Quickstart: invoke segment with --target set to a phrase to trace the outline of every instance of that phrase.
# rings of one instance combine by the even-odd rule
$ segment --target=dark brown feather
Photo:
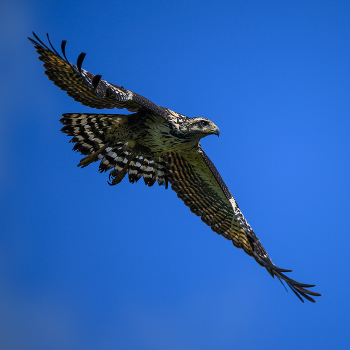
[[[293,280],[284,275],[283,272],[290,272],[291,270],[280,269],[273,263],[260,242],[242,214],[232,195],[213,164],[207,155],[199,148],[199,155],[187,154],[188,162],[184,157],[177,153],[169,152],[165,157],[168,173],[169,181],[172,185],[172,188],[190,209],[195,214],[201,217],[202,221],[211,227],[213,231],[232,241],[235,246],[242,249],[249,255],[254,257],[260,265],[266,268],[272,276],[277,276],[278,279],[285,281],[300,300],[306,299],[315,303],[315,300],[309,295],[316,296],[322,295],[306,289],[314,286],[301,283]]]

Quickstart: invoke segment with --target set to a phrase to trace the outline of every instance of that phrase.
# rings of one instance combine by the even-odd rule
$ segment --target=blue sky
[[[234,349],[347,349],[349,345],[349,252],[350,104],[349,93],[350,3],[346,1],[119,1],[104,3],[93,1],[14,1],[0,4],[2,105],[0,152],[1,233],[0,238],[0,346],[7,349]],[[107,185],[108,174],[99,174],[97,163],[83,169],[76,168],[81,156],[71,151],[70,139],[60,132],[59,118],[62,113],[93,111],[74,101],[48,81],[35,51],[26,37],[33,29],[42,40],[48,31],[55,47],[59,49],[62,38],[67,40],[67,56],[73,63],[81,52],[87,52],[83,67],[113,83],[125,86],[159,104],[191,117],[202,116],[213,120],[221,130],[220,138],[208,137],[201,144],[217,167],[248,220],[277,266],[294,270],[290,276],[301,282],[317,284],[316,291],[324,294],[315,303],[302,303],[249,257],[215,234],[185,207],[172,191],[156,186],[149,188],[140,182],[132,186],[125,180],[115,188]]]

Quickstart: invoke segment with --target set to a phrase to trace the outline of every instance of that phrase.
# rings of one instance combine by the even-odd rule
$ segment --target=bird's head
[[[209,135],[214,134],[219,136],[220,132],[219,128],[211,121],[208,119],[200,117],[195,117],[197,118],[192,118],[190,119],[182,126],[181,131],[189,136],[193,138],[197,138],[199,139]]]

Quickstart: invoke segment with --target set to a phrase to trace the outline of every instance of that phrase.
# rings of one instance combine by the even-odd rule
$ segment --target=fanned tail
[[[67,113],[62,115],[62,119],[60,121],[64,126],[61,131],[73,137],[70,142],[75,143],[73,150],[78,151],[86,157],[81,160],[78,166],[84,167],[96,161],[100,161],[99,170],[101,172],[111,171],[109,175],[109,185],[115,185],[120,183],[127,173],[131,183],[137,182],[143,176],[145,184],[151,187],[157,181],[159,185],[164,185],[167,189],[168,183],[165,162],[163,157],[152,157],[139,154],[134,150],[135,142],[129,141],[116,142],[115,138],[118,136],[118,128],[124,124],[131,115],[100,114],[78,113]]]
[[[146,157],[142,155],[134,158],[130,163],[128,170],[129,179],[130,183],[136,182],[143,176],[145,184],[151,187],[157,181],[159,185],[165,185],[166,189],[168,186],[168,182],[166,173],[165,168],[165,163],[163,157]]]

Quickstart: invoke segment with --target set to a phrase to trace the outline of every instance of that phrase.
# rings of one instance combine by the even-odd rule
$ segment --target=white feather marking
[[[114,152],[109,152],[107,155],[113,158],[116,158],[117,156],[118,155]]]
[[[119,165],[115,165],[114,169],[117,171],[119,171],[123,170],[123,168],[118,166]]]

